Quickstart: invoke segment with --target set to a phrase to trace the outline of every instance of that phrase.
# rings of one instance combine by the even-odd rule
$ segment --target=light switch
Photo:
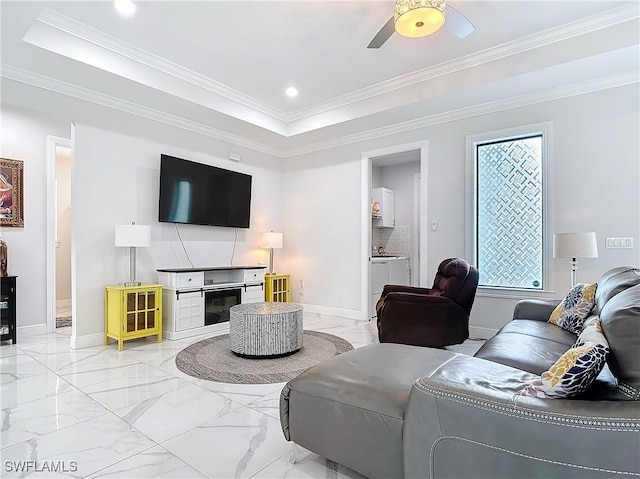
[[[432,221],[431,223],[431,227],[432,231],[437,231],[437,221]]]
[[[605,240],[605,248],[622,249],[633,249],[633,237],[607,237]]]

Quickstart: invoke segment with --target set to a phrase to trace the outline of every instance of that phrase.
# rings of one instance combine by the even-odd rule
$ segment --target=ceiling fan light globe
[[[413,38],[423,37],[433,34],[443,26],[445,22],[445,9],[446,5],[444,0],[397,0],[395,5],[394,18],[396,32],[403,36]]]

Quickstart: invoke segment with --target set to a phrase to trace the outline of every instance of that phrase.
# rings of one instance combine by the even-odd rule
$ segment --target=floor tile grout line
[[[116,357],[124,358],[132,363],[122,366],[123,369],[134,365],[144,365],[144,367],[159,373],[164,377],[174,377],[182,382],[180,388],[158,394],[152,397],[163,397],[174,393],[185,387],[198,386],[193,390],[207,392],[230,402],[237,406],[230,409],[220,416],[215,415],[203,421],[201,425],[211,421],[219,420],[232,413],[244,410],[267,418],[272,425],[276,424],[271,421],[279,419],[265,411],[275,412],[276,408],[266,407],[274,404],[272,401],[277,401],[276,393],[280,394],[280,390],[272,390],[266,393],[262,389],[250,390],[221,387],[216,390],[214,385],[211,390],[202,381],[195,378],[189,380],[187,376],[171,369],[170,361],[175,361],[175,356],[179,353],[180,349],[164,348],[155,348],[150,344],[144,344],[139,347],[134,354],[127,354],[127,349]],[[56,370],[42,363],[44,359],[49,365],[48,356],[54,357],[57,353],[56,346],[52,347],[47,345],[61,342],[66,342],[66,338],[61,338],[51,334],[48,339],[40,340],[28,344],[27,347],[34,348],[30,354],[17,348],[13,356],[19,353],[24,354],[43,366],[58,378],[70,384],[71,388],[79,391],[93,401],[112,414],[129,428],[149,440],[152,445],[132,455],[125,457],[118,456],[112,464],[88,475],[92,477],[113,466],[145,452],[154,447],[158,447],[169,454],[174,458],[206,477],[210,476],[199,469],[187,459],[183,459],[166,448],[164,443],[196,429],[190,425],[189,429],[161,442],[155,441],[135,426],[116,413],[120,408],[111,409],[95,399],[83,390],[86,386],[78,387]],[[305,329],[316,330],[329,330],[350,342],[356,347],[378,341],[376,333],[370,321],[366,322],[326,317],[319,315],[314,315],[309,325],[305,325]],[[254,478],[259,476],[261,472],[281,460],[286,460],[287,452],[272,460],[250,476]],[[51,347],[53,352],[42,353],[37,357],[31,355],[37,355],[37,346],[41,346],[46,352]],[[183,348],[202,338],[197,338],[192,341],[183,342]],[[289,469],[295,474],[296,470],[305,470],[293,467]],[[154,358],[155,353],[159,353],[160,364],[158,358]],[[91,370],[78,372],[91,374]],[[75,372],[64,373],[67,377]],[[141,403],[137,400],[131,407]],[[270,460],[272,455],[264,458]],[[203,467],[203,463],[195,462]],[[274,396],[266,401],[268,396]],[[166,355],[168,359],[162,359]],[[100,350],[105,351],[106,347]],[[212,477],[217,477],[214,473]]]

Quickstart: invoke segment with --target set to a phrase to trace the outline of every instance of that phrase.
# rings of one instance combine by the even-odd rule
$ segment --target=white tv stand
[[[163,334],[167,339],[176,340],[203,334],[228,330],[229,308],[234,304],[264,302],[265,272],[266,266],[227,267],[158,269],[158,283],[163,284]]]

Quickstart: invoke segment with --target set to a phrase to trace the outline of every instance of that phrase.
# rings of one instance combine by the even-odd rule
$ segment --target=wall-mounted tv
[[[251,191],[252,177],[249,175],[162,154],[160,166],[159,221],[166,222],[230,227],[249,228],[250,222]]]

